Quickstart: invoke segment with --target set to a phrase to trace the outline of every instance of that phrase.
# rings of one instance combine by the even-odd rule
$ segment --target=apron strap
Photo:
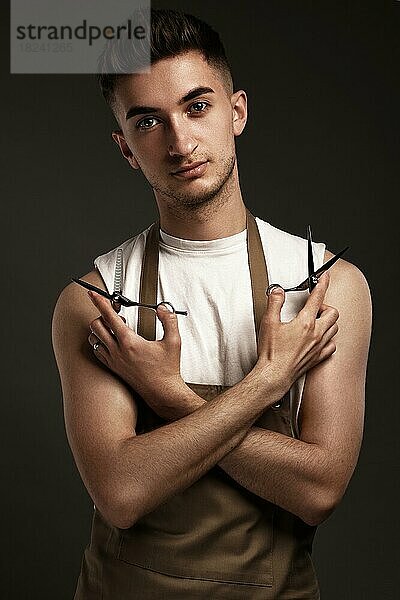
[[[140,282],[139,302],[149,304],[157,304],[158,275],[159,269],[159,236],[160,224],[158,220],[151,227],[147,236],[142,263]],[[156,316],[155,311],[138,306],[138,312],[137,333],[146,339],[152,341],[156,339]]]
[[[266,302],[266,290],[269,284],[266,263],[259,231],[254,217],[246,207],[247,244],[248,260],[252,290],[254,323],[257,343],[258,346],[258,333]],[[140,283],[139,302],[151,304],[157,304],[158,275],[159,261],[159,234],[160,224],[158,220],[151,227],[147,237],[142,263]],[[148,340],[156,340],[156,315],[154,311],[139,306],[138,311],[138,318],[137,333]]]
[[[257,346],[258,348],[258,333],[262,317],[266,304],[266,291],[269,284],[268,276],[265,258],[262,244],[257,224],[254,217],[246,207],[247,219],[247,241],[248,259],[251,282],[253,303],[253,312]]]

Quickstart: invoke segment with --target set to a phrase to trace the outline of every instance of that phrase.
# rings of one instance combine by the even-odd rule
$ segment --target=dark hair
[[[161,59],[175,56],[191,51],[199,51],[204,57],[208,64],[218,70],[228,93],[232,93],[233,87],[231,70],[226,56],[224,47],[217,32],[208,24],[192,15],[177,11],[160,9],[151,9],[150,16],[150,61],[152,65]],[[97,77],[104,98],[114,111],[115,104],[115,90],[119,79],[126,76],[130,71],[130,65],[137,63],[137,47],[133,50],[133,44],[126,40],[109,40],[99,60],[99,73]]]

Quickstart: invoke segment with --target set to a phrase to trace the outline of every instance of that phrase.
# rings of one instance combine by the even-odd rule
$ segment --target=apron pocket
[[[218,467],[214,468],[183,492],[174,496],[137,522],[132,528],[120,531],[121,539],[118,557],[122,561],[171,576],[270,587],[272,583],[273,529],[274,505],[261,499],[238,484]]]

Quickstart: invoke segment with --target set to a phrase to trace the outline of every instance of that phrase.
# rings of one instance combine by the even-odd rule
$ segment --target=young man
[[[318,585],[310,556],[316,526],[330,515],[343,496],[357,461],[363,430],[365,376],[371,324],[370,296],[366,281],[358,268],[340,259],[309,295],[305,292],[264,294],[269,281],[291,287],[307,277],[307,242],[252,217],[242,201],[234,139],[245,129],[248,101],[244,90],[233,91],[231,74],[219,36],[197,18],[168,11],[152,11],[152,72],[100,78],[103,91],[121,127],[112,136],[132,168],[141,170],[153,189],[161,221],[119,246],[125,261],[123,295],[149,304],[167,300],[189,316],[179,316],[167,310],[126,309],[122,320],[107,299],[71,283],[61,294],[54,313],[53,340],[63,388],[67,435],[80,473],[95,506],[90,544],[85,551],[75,599],[186,599],[198,598],[267,599],[319,598]],[[117,249],[95,259],[96,269],[85,276],[85,280],[112,292]],[[313,244],[317,268],[333,255],[321,244]]]

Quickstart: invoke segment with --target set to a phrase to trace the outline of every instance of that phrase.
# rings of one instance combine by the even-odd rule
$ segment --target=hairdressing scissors
[[[122,281],[123,259],[122,249],[120,247],[117,251],[117,255],[114,276],[114,292],[111,294],[83,280],[76,278],[71,278],[74,282],[89,290],[95,291],[97,293],[110,300],[117,313],[121,305],[125,307],[139,306],[156,311],[159,305],[164,305],[173,313],[187,316],[187,311],[175,310],[174,306],[169,302],[163,301],[155,305],[142,303],[131,300],[123,295],[122,294]]]
[[[286,292],[299,291],[304,291],[308,289],[310,293],[317,284],[320,276],[326,271],[348,250],[349,246],[346,247],[326,262],[315,272],[312,244],[311,226],[308,224],[307,231],[308,261],[308,277],[297,286],[290,288],[284,288],[279,284],[274,283],[269,285],[266,291],[267,295],[269,296],[273,289],[278,287],[282,289]],[[275,410],[280,408],[283,402],[283,399],[271,406]]]
[[[266,291],[267,295],[269,296],[273,289],[278,287],[282,289],[286,292],[299,291],[303,291],[308,289],[310,293],[318,283],[319,277],[333,265],[349,248],[349,246],[347,246],[321,266],[320,268],[315,271],[312,246],[312,237],[310,224],[307,228],[308,254],[308,277],[297,286],[290,288],[283,288],[280,284],[274,283],[269,285]]]

